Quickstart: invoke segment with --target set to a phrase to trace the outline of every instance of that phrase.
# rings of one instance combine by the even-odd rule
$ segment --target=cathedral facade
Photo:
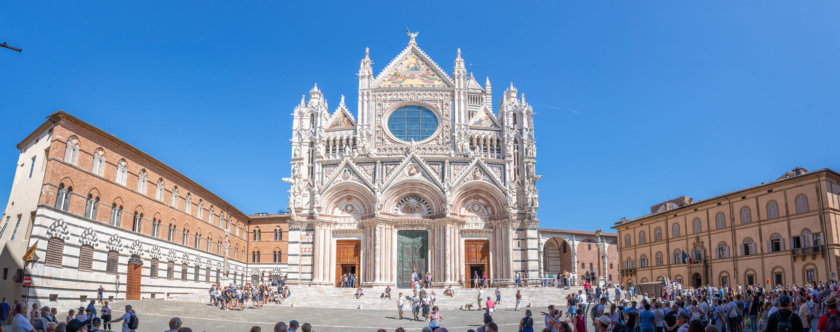
[[[294,110],[291,168],[289,203],[289,281],[316,285],[334,285],[344,273],[356,274],[362,286],[392,285],[407,286],[413,273],[431,273],[435,285],[468,284],[474,274],[487,275],[498,284],[512,284],[515,273],[540,274],[540,244],[536,214],[538,202],[533,110],[512,84],[504,92],[497,105],[493,105],[490,79],[482,86],[466,68],[459,48],[451,76],[422,51],[411,33],[409,44],[376,76],[367,49],[359,69],[358,103],[355,117],[343,100],[332,112],[317,84]]]

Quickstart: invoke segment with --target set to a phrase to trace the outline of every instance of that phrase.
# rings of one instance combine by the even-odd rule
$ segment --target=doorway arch
[[[572,245],[564,239],[559,237],[553,237],[546,241],[543,250],[544,273],[549,273],[553,275],[563,274],[565,272],[573,273],[572,258]]]

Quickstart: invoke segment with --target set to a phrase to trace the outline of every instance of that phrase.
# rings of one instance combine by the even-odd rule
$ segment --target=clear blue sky
[[[342,3],[232,1],[226,3],[174,1],[113,2],[7,1],[0,4],[0,40],[24,49],[21,54],[0,48],[0,149],[0,201],[5,207],[18,155],[15,145],[54,111],[62,108],[138,147],[185,174],[247,213],[285,209],[287,185],[280,180],[289,174],[290,113],[316,81],[334,109],[343,93],[356,113],[357,72],[365,47],[369,47],[377,74],[407,44],[406,27],[419,32],[418,44],[450,74],[458,46],[481,83],[489,75],[494,87],[494,107],[511,80],[535,107],[539,182],[541,227],[589,230],[608,227],[622,216],[632,218],[648,213],[650,205],[685,194],[698,200],[772,180],[793,167],[840,169],[840,1],[543,1],[532,7],[519,2],[382,2],[354,1]]]

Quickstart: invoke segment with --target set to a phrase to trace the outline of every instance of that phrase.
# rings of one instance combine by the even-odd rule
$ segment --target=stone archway
[[[543,273],[548,273],[554,275],[562,274],[565,272],[572,273],[574,269],[572,265],[572,248],[571,244],[562,238],[558,237],[552,237],[544,243],[543,254]]]

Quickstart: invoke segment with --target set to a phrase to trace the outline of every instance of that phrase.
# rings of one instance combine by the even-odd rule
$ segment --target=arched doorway
[[[699,274],[701,273],[694,273],[692,276],[692,283],[693,287],[698,288],[702,286],[702,276]]]
[[[543,273],[548,273],[554,275],[561,275],[565,272],[572,273],[573,269],[572,262],[572,247],[567,241],[559,237],[553,237],[544,244],[543,259],[544,264],[543,269]]]
[[[126,300],[135,300],[140,299],[141,289],[141,275],[143,260],[137,255],[132,255],[130,258],[128,263],[126,287]]]

